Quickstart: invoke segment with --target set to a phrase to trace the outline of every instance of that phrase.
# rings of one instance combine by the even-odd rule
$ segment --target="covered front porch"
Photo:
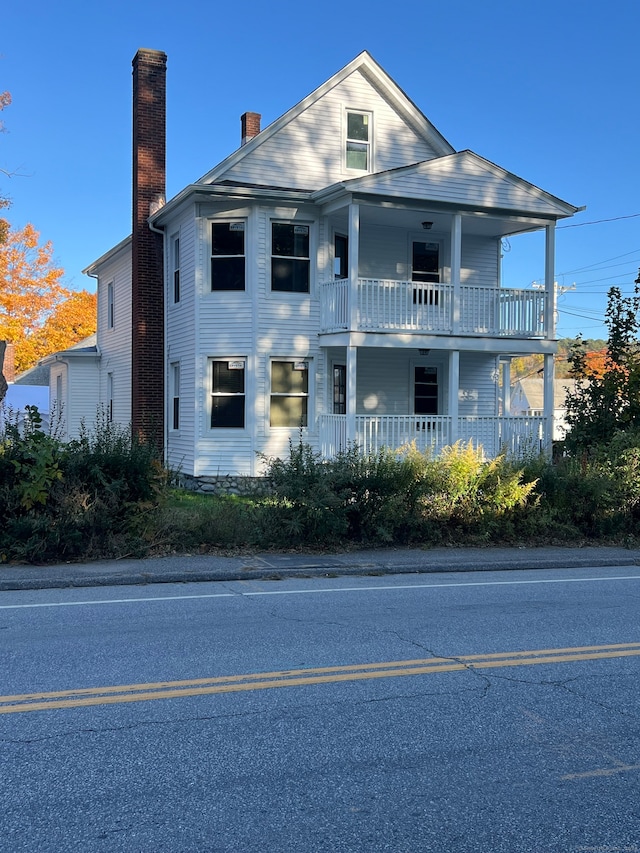
[[[397,336],[390,347],[390,336],[377,336],[378,346],[372,346],[370,340],[362,347],[352,345],[327,347],[324,352],[328,388],[318,418],[319,450],[328,459],[354,443],[365,453],[375,453],[384,447],[394,450],[413,442],[419,450],[437,454],[459,440],[481,448],[488,459],[504,453],[517,458],[551,452],[553,416],[553,353],[544,354],[544,386],[545,408],[536,416],[510,416],[510,354],[504,350],[471,348],[471,342],[459,341],[459,349],[436,348],[437,338],[421,338],[431,347],[417,348],[407,336]]]
[[[481,447],[486,458],[493,458],[502,453],[518,458],[544,453],[547,418],[541,417],[525,417],[499,416],[493,417],[465,416],[454,419],[449,416],[394,416],[356,415],[353,442],[366,454],[375,453],[383,448],[398,449],[413,442],[421,452],[428,451],[435,455],[457,441],[472,442],[475,447]],[[331,458],[349,446],[347,415],[319,415],[320,450],[324,458]]]

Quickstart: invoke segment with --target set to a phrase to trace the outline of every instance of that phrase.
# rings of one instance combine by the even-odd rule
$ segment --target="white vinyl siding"
[[[195,347],[198,334],[196,322],[196,291],[198,278],[196,260],[196,224],[193,207],[189,207],[176,218],[167,229],[167,233],[180,235],[180,303],[173,304],[174,285],[172,263],[172,240],[165,240],[165,303],[167,307],[166,348],[166,375],[169,380],[165,382],[166,403],[167,467],[193,475],[195,452],[196,399]],[[171,430],[172,421],[171,384],[170,364],[180,363],[180,414],[179,431]]]
[[[558,208],[543,193],[527,183],[500,171],[468,151],[423,162],[419,162],[407,169],[368,176],[362,179],[362,188],[368,191],[400,198],[419,199],[427,198],[436,202],[459,203],[464,205],[477,204],[478,209],[494,208],[535,213],[558,213]],[[377,167],[376,171],[383,171]]]
[[[109,404],[107,393],[107,372],[114,375],[113,420],[125,428],[131,422],[131,327],[132,323],[131,304],[131,247],[128,243],[115,256],[111,258],[99,269],[98,300],[98,329],[97,342],[101,357],[101,367],[99,383],[99,402],[106,409]],[[113,284],[114,326],[109,328],[109,292],[108,284]],[[75,378],[71,380],[76,401],[81,396]],[[86,423],[91,424],[95,421],[95,405],[93,410]]]
[[[271,185],[318,189],[347,177],[353,177],[354,171],[345,169],[343,118],[346,110],[366,112],[373,115],[374,170],[378,171],[395,168],[435,157],[435,151],[382,96],[359,71],[355,71],[273,136],[224,173],[224,179]]]
[[[493,354],[474,352],[460,352],[460,369],[459,412],[460,417],[469,416],[496,416],[498,412],[498,358]]]

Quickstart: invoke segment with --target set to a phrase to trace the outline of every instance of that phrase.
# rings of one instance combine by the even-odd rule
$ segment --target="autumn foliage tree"
[[[624,433],[640,436],[640,273],[636,280],[633,295],[625,297],[617,287],[610,287],[605,322],[609,333],[605,352],[597,357],[587,351],[581,339],[577,339],[570,357],[573,376],[583,381],[576,391],[567,395],[567,409],[566,420],[570,428],[565,441],[566,449],[573,453],[579,453],[607,445],[617,434]]]
[[[87,292],[72,292],[62,285],[63,270],[55,265],[52,255],[54,250],[50,241],[40,245],[39,234],[31,224],[21,229],[9,230],[5,242],[0,244],[0,340],[15,343],[16,372],[20,372],[32,366],[43,356],[72,345],[96,330],[96,296]]]

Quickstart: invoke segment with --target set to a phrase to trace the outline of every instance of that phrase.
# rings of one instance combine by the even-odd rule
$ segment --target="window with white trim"
[[[333,364],[333,414],[346,414],[346,364]]]
[[[274,360],[271,364],[270,426],[295,428],[306,427],[308,423],[309,378],[307,361],[296,361]]]
[[[308,293],[310,288],[310,226],[292,223],[272,222],[271,263],[271,287],[273,291]]]
[[[177,431],[180,427],[180,362],[175,362],[170,364],[170,418],[171,430]]]
[[[112,372],[107,373],[107,417],[109,421],[113,421],[114,389],[114,377]]]
[[[418,415],[438,415],[438,379],[437,368],[433,366],[426,366],[414,365],[414,413]]]
[[[246,266],[245,261],[245,222],[211,222],[211,291],[245,291]]]
[[[212,360],[211,411],[210,428],[245,428],[245,361],[242,359]]]
[[[371,170],[371,135],[372,117],[370,113],[363,112],[347,111],[346,116],[346,137],[345,164],[347,169],[367,172]]]
[[[115,313],[114,308],[114,283],[110,281],[107,285],[107,328],[112,329],[114,328]]]
[[[176,303],[180,302],[180,240],[178,236],[175,236],[172,240],[172,246],[171,251],[172,255],[171,259],[173,286],[173,302]]]

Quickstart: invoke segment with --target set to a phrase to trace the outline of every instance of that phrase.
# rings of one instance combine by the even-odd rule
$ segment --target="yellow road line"
[[[474,655],[444,657],[315,668],[285,670],[269,672],[175,681],[154,682],[59,691],[0,696],[0,714],[145,701],[191,696],[205,695],[384,678],[412,676],[465,670],[537,665],[633,656],[640,656],[640,643],[632,643],[568,648],[531,650]]]

